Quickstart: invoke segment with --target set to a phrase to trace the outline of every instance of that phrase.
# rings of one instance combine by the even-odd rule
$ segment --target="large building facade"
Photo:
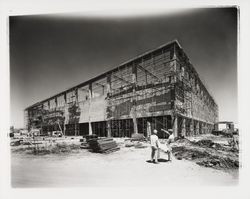
[[[194,67],[176,39],[155,49],[147,52],[130,60],[107,72],[35,104],[25,109],[25,121],[27,129],[34,128],[40,128],[43,133],[59,130],[63,131],[67,135],[86,135],[94,133],[99,136],[130,137],[133,132],[145,134],[154,128],[159,130],[159,137],[164,138],[165,134],[160,129],[173,129],[175,136],[187,136],[207,133],[212,130],[213,126],[218,120],[218,107],[215,101],[204,85]]]

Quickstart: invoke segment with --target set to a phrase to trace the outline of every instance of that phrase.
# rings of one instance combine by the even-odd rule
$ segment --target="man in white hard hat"
[[[160,156],[159,144],[159,140],[157,134],[157,130],[155,129],[154,128],[153,133],[150,137],[151,151],[151,162],[153,162],[155,160],[156,165],[158,163],[158,159]]]

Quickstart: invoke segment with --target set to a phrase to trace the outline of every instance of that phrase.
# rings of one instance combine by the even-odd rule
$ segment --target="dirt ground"
[[[108,154],[104,154],[92,153],[85,149],[78,150],[73,153],[61,154],[35,155],[28,154],[21,152],[16,152],[12,153],[11,161],[11,177],[13,187],[71,187],[122,186],[162,186],[183,185],[187,186],[200,185],[220,185],[225,186],[238,184],[238,169],[228,169],[224,170],[201,166],[192,161],[184,159],[179,160],[175,158],[171,162],[167,161],[167,155],[161,152],[160,164],[149,163],[150,155],[150,147],[145,143],[146,148],[123,147],[122,139],[117,139],[118,144],[120,142],[121,150]]]

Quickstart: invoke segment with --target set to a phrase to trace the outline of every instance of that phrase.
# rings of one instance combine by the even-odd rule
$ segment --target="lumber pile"
[[[89,141],[92,139],[96,139],[99,137],[95,134],[91,134],[93,135],[89,135],[83,136],[83,139],[80,139],[80,144],[81,142],[80,148],[83,149],[89,149],[90,148],[89,145]]]
[[[89,139],[88,141],[89,147],[91,150],[91,151],[99,153],[108,153],[116,151],[120,149],[117,144],[113,139],[114,138],[92,138],[94,139]]]
[[[85,138],[87,142],[92,139],[97,139],[99,137],[95,134],[91,134],[93,135],[86,135]]]

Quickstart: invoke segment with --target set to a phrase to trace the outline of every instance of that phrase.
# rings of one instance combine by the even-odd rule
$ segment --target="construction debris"
[[[17,146],[21,145],[22,141],[20,140],[15,140],[11,142],[10,145],[13,146]]]
[[[184,159],[193,161],[197,163],[198,165],[208,167],[212,167],[218,169],[237,169],[239,166],[239,162],[238,151],[237,149],[233,149],[231,146],[217,143],[215,142],[211,139],[204,139],[204,138],[198,141],[191,141],[187,139],[180,139],[176,141],[172,147],[172,149],[173,153],[176,158],[176,159],[180,160]]]
[[[239,161],[230,159],[231,158],[221,158],[211,157],[205,160],[196,162],[199,165],[207,167],[220,168],[224,168],[228,169],[237,168],[239,167]]]

